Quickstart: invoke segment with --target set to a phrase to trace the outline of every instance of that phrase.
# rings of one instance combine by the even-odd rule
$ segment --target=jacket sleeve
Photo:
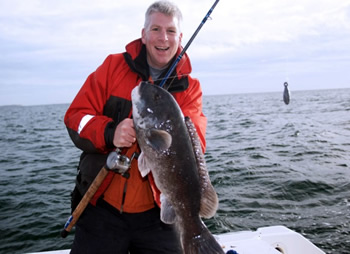
[[[96,71],[89,75],[87,79],[76,96],[65,114],[64,121],[70,136],[75,145],[82,150],[88,152],[98,152],[103,153],[108,151],[108,148],[111,148],[112,144],[106,144],[105,135],[105,131],[114,131],[113,120],[108,117],[103,115],[103,111],[105,103],[108,98],[108,92],[109,80],[108,75],[111,71],[111,58],[110,55]]]
[[[207,119],[202,111],[202,90],[199,81],[188,76],[189,82],[189,87],[182,93],[178,93],[174,95],[184,115],[185,116],[190,117],[195,127],[198,134],[200,140],[203,153],[205,152],[206,144],[205,136],[206,134]]]

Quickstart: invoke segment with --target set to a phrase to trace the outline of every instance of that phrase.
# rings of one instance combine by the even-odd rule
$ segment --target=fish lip
[[[136,97],[140,97],[139,88],[140,90],[139,85],[135,87],[134,87],[131,92],[131,97],[132,101],[136,101],[134,100],[138,98]]]
[[[141,97],[142,91],[144,87],[148,84],[148,82],[142,81],[138,84],[140,85],[135,86],[132,90],[131,95],[131,99],[133,100],[142,98]]]

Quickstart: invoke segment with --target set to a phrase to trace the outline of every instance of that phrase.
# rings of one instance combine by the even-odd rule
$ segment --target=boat
[[[284,226],[279,225],[279,226],[260,227],[255,231],[247,231],[231,232],[220,234],[214,234],[214,236],[222,247],[226,254],[257,254],[255,253],[264,254],[325,254],[325,252],[320,249],[302,235]],[[27,254],[69,254],[70,250],[60,250],[43,252],[29,253]]]

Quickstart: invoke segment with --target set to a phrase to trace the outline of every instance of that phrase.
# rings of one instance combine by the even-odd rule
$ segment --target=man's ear
[[[142,42],[144,44],[146,44],[146,33],[145,28],[143,28],[141,34],[142,38],[141,36]]]

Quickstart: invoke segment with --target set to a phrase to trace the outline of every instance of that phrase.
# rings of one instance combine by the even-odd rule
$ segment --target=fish
[[[288,87],[288,83],[286,82],[284,83],[284,87],[283,100],[286,105],[288,105],[290,102],[290,93]]]
[[[146,82],[142,82],[132,90],[132,114],[137,140],[141,150],[138,160],[139,171],[143,177],[152,174],[156,187],[160,190],[161,210],[160,218],[164,223],[175,224],[184,254],[220,254],[224,253],[223,249],[219,244],[203,222],[201,218],[209,218],[215,215],[218,205],[217,193],[212,185],[206,168],[205,161],[196,129],[190,118],[184,116],[177,102],[169,92],[158,86]]]

